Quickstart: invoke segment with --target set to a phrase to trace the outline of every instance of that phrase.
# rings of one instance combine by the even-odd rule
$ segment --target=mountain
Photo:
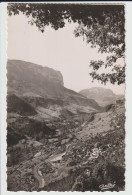
[[[79,93],[83,95],[88,98],[94,99],[100,106],[106,106],[111,104],[115,104],[116,102],[117,97],[113,92],[112,90],[99,87],[92,87],[94,88],[85,89],[80,91]]]
[[[124,100],[125,98],[125,96],[123,95],[116,95],[116,100]]]
[[[65,88],[63,84],[63,79],[62,74],[58,71],[55,70],[48,67],[45,67],[28,62],[23,61],[19,60],[8,60],[7,66],[8,90],[8,94],[14,94],[28,103],[35,107],[49,107],[50,105],[54,105],[65,106],[71,104],[75,104],[81,106],[89,106],[95,110],[99,110],[100,106],[97,104],[95,100],[89,99],[88,99],[84,96],[72,90]]]

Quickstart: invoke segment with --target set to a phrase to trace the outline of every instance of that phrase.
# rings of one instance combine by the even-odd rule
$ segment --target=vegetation
[[[114,186],[105,190],[114,191],[120,191],[124,190],[125,184],[124,176],[125,168],[124,149],[125,151],[125,133],[124,126],[125,118],[124,114],[119,105],[118,108],[114,108],[115,110],[108,111],[113,113],[112,115],[110,128],[107,132],[97,133],[94,135],[90,135],[87,140],[84,141],[80,139],[77,139],[76,134],[74,127],[65,131],[65,128],[70,122],[72,127],[73,120],[65,120],[65,127],[62,121],[54,121],[53,125],[58,129],[59,128],[62,132],[61,136],[58,136],[57,141],[51,142],[53,143],[48,142],[48,137],[46,144],[41,142],[36,143],[37,138],[34,133],[34,138],[26,137],[18,142],[16,145],[8,145],[7,156],[8,154],[8,159],[7,163],[8,169],[8,189],[13,191],[22,190],[38,190],[37,180],[33,176],[33,170],[34,166],[41,164],[39,170],[45,179],[45,181],[50,182],[42,189],[49,191],[65,191],[106,191],[99,187],[102,185],[108,185],[109,183]],[[53,163],[50,159],[54,158],[56,155],[65,153],[61,160]],[[68,141],[68,143],[61,143],[72,133],[73,135],[73,139]],[[100,112],[99,121],[103,124],[106,117],[103,118]],[[80,132],[79,127],[81,123],[75,129]],[[96,129],[96,118],[93,122]],[[25,181],[27,177],[27,173],[29,178]],[[22,182],[26,182],[22,185],[21,184]],[[18,179],[19,175],[22,177]],[[18,185],[16,182],[13,181],[18,181]],[[34,123],[34,129],[36,123]]]

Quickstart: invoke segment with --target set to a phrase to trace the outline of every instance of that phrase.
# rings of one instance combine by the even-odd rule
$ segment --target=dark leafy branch
[[[105,85],[107,81],[108,83],[108,81],[113,84],[117,83],[119,85],[124,83],[125,81],[125,67],[118,67],[116,66],[112,69],[116,71],[115,72],[109,73],[107,73],[97,74],[96,71],[94,71],[91,73],[89,74],[91,75],[93,79],[100,80],[102,84],[104,83]]]

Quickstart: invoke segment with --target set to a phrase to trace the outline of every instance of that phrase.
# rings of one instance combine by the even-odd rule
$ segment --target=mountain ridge
[[[121,96],[114,94],[114,92],[112,90],[107,88],[108,89],[101,87],[91,87],[93,88],[88,88],[80,91],[79,93],[83,95],[88,98],[94,99],[99,105],[105,107],[103,106],[107,106],[111,104],[115,104],[117,99],[121,97],[122,99],[123,97],[123,95],[119,95]]]

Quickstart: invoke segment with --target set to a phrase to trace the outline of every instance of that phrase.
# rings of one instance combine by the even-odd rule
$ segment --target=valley
[[[7,65],[8,73],[7,118],[7,186],[9,191],[102,191],[101,185],[107,185],[110,183],[112,187],[107,190],[114,191],[123,191],[125,187],[124,175],[125,169],[124,148],[125,150],[125,131],[124,127],[125,119],[125,109],[124,100],[119,100],[111,104],[111,102],[106,106],[101,106],[93,99],[89,99],[81,94],[68,89],[63,86],[63,78],[60,72],[54,70],[47,67],[43,67],[26,62],[15,60],[10,60]]]

